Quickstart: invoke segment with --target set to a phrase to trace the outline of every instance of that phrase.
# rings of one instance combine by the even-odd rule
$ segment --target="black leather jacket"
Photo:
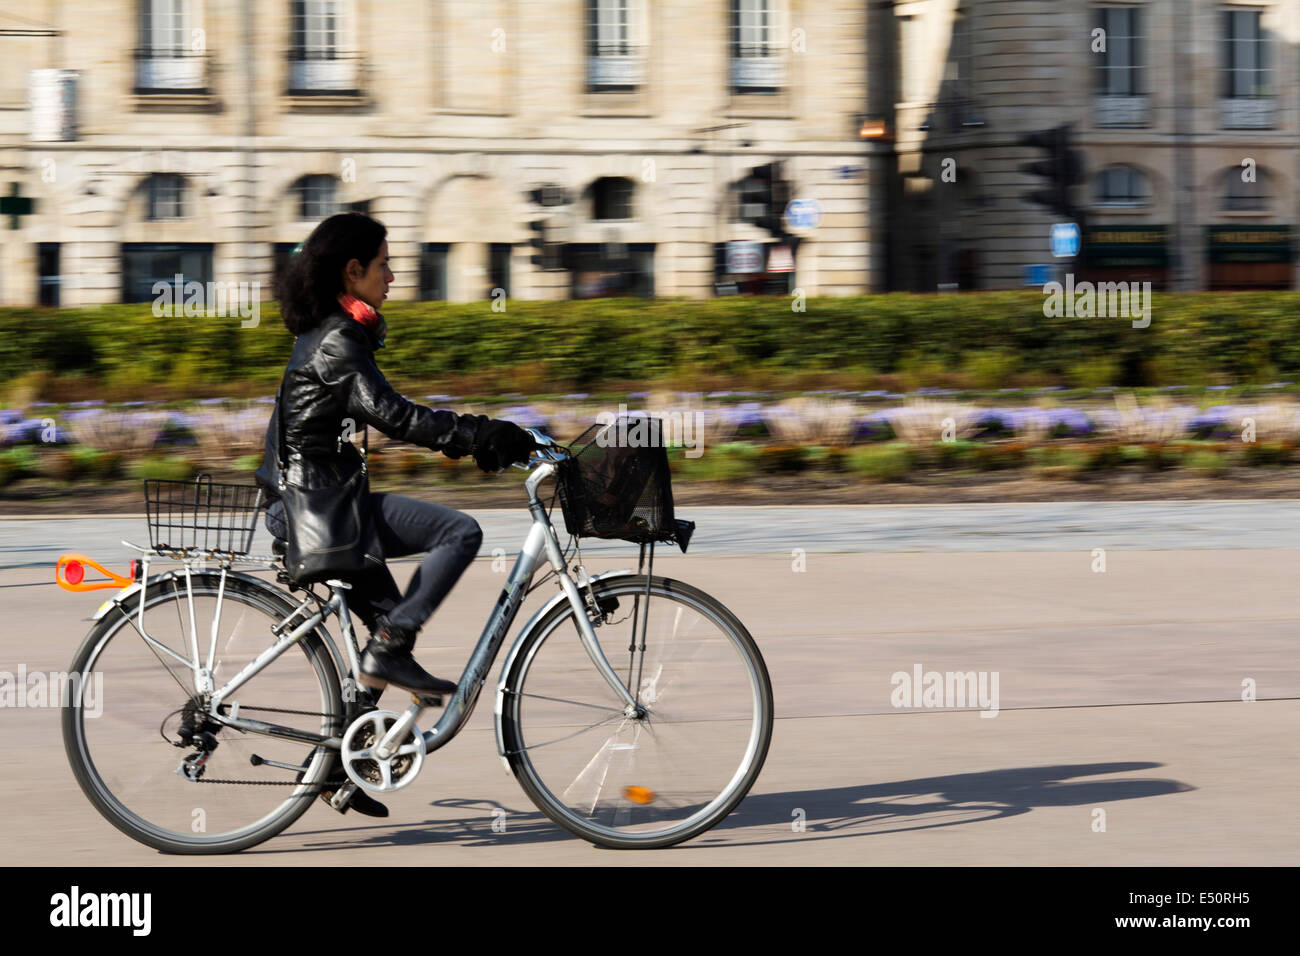
[[[271,501],[279,497],[278,432],[277,413],[282,405],[288,483],[305,488],[331,487],[346,481],[361,468],[362,457],[344,431],[359,432],[368,424],[392,438],[436,450],[449,451],[457,457],[472,453],[486,416],[458,414],[413,403],[396,392],[378,369],[372,353],[379,344],[361,324],[340,310],[297,337],[275,409],[267,426],[265,460],[255,475]]]

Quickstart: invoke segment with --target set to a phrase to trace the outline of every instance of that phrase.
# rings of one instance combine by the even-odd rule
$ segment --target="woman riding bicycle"
[[[511,422],[423,407],[398,394],[379,371],[373,353],[384,345],[387,324],[379,311],[394,277],[389,268],[385,226],[360,213],[344,213],[327,218],[315,229],[281,275],[277,290],[286,327],[296,338],[277,405],[267,431],[265,462],[256,475],[272,502],[266,513],[267,528],[278,538],[288,537],[284,501],[279,496],[278,414],[282,406],[287,484],[308,488],[343,485],[362,468],[362,457],[347,436],[369,425],[392,438],[440,451],[454,459],[470,454],[485,473],[527,460],[536,443],[525,430]],[[418,632],[477,554],[483,536],[477,522],[466,514],[438,504],[387,493],[369,493],[367,503],[386,558],[427,552],[403,595],[385,564],[349,579],[353,609],[371,631],[362,659],[360,681],[377,691],[389,684],[418,695],[454,693],[457,684],[431,676],[413,660],[412,649]]]

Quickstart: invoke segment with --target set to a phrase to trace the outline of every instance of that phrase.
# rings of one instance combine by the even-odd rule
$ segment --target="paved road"
[[[722,543],[663,558],[656,568],[714,593],[744,619],[763,649],[774,682],[778,717],[769,760],[752,794],[724,824],[682,848],[635,854],[599,851],[557,829],[535,810],[495,755],[490,701],[486,697],[459,739],[432,757],[416,785],[387,799],[393,815],[384,821],[337,815],[318,805],[282,836],[238,857],[202,861],[200,865],[266,863],[419,865],[596,864],[1295,864],[1300,848],[1293,797],[1300,785],[1294,733],[1300,724],[1300,659],[1294,582],[1300,551],[1285,549],[1285,505],[1236,502],[1187,505],[1046,505],[810,510],[760,509],[747,514],[700,508],[701,529],[733,521],[737,554],[719,554]],[[0,838],[7,862],[176,864],[126,839],[94,813],[74,783],[63,756],[56,709],[1,710]],[[101,594],[69,595],[51,586],[46,567],[5,569],[0,604],[0,670],[64,670]],[[487,556],[477,562],[420,639],[419,658],[434,673],[458,674],[503,579]],[[990,720],[975,710],[893,708],[894,674],[979,670],[998,677],[998,715]],[[872,549],[842,523],[905,534],[915,518],[929,516],[928,536],[944,526],[973,528],[975,511],[1002,515],[1021,551],[986,530],[983,553],[904,553],[914,548]],[[592,560],[597,568],[626,563],[624,551]],[[1105,572],[1095,570],[1094,546],[1107,548]],[[1154,523],[1143,550],[1138,518]],[[505,832],[491,826],[505,810]],[[1243,702],[1243,684],[1259,699]]]
[[[1265,549],[1300,547],[1300,505],[1287,501],[1076,502],[1050,503],[824,507],[697,507],[682,509],[681,516],[698,522],[690,553],[716,555],[789,553],[795,547],[810,552],[876,553],[899,552],[1061,551],[1100,548],[1124,550]],[[71,550],[113,558],[129,554],[119,543],[124,539],[148,545],[145,517],[138,517],[0,518],[0,569],[49,566],[63,552]],[[526,533],[529,517],[523,510],[472,510],[485,532],[483,554],[491,555],[496,548],[513,555]],[[583,546],[586,553],[627,553],[627,544],[592,541]],[[259,525],[253,548],[269,548],[267,533]]]

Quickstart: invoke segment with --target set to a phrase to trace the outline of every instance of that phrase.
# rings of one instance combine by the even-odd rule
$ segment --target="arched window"
[[[184,178],[177,174],[152,174],[147,180],[145,186],[147,200],[146,219],[151,221],[181,219],[186,217],[186,184]]]
[[[333,176],[325,174],[315,174],[302,177],[295,185],[298,201],[300,219],[304,221],[322,220],[340,211],[337,196],[337,182]]]
[[[603,177],[595,181],[591,186],[592,206],[592,219],[597,220],[617,220],[633,218],[632,201],[634,186],[629,179],[618,177]]]
[[[1225,171],[1222,207],[1223,211],[1266,211],[1271,207],[1273,200],[1273,178],[1266,170],[1252,167],[1230,167]]]
[[[1146,175],[1134,167],[1122,165],[1116,165],[1101,170],[1097,177],[1096,205],[1104,207],[1119,208],[1132,208],[1145,206],[1150,203],[1150,185]]]

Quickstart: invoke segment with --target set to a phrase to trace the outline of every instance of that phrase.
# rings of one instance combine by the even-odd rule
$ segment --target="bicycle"
[[[673,516],[666,452],[598,452],[599,441],[568,446],[530,429],[540,447],[523,467],[532,525],[461,676],[436,725],[422,732],[416,720],[441,698],[413,696],[404,712],[382,709],[358,681],[360,652],[348,610],[346,582],[326,581],[327,595],[294,583],[283,565],[283,541],[269,555],[249,553],[263,497],[256,486],[146,481],[151,548],[122,543],[142,554],[121,577],[82,555],[62,555],[55,576],[64,589],[121,588],[94,615],[94,625],[75,655],[64,696],[63,737],[73,772],[92,805],[125,835],[166,853],[232,853],[260,844],[295,823],[319,795],[341,809],[358,789],[385,794],[413,784],[427,758],[464,728],[525,596],[553,577],[561,590],[530,617],[507,652],[495,692],[496,743],[501,762],[539,809],[563,829],[600,847],[661,849],[694,838],[724,819],[748,793],[766,760],[773,724],[773,694],[761,652],[741,622],[717,600],[687,583],[653,575],[654,543],[675,540],[684,553],[694,526]],[[581,561],[581,537],[621,538],[641,544],[638,566],[589,576]],[[570,542],[564,551],[538,488],[554,477]],[[96,675],[103,675],[100,717],[87,704]],[[109,582],[83,583],[86,564],[109,576]],[[150,575],[155,559],[177,561],[183,566]],[[325,623],[336,616],[343,640],[336,643]],[[534,584],[533,576],[545,560],[551,569]]]

